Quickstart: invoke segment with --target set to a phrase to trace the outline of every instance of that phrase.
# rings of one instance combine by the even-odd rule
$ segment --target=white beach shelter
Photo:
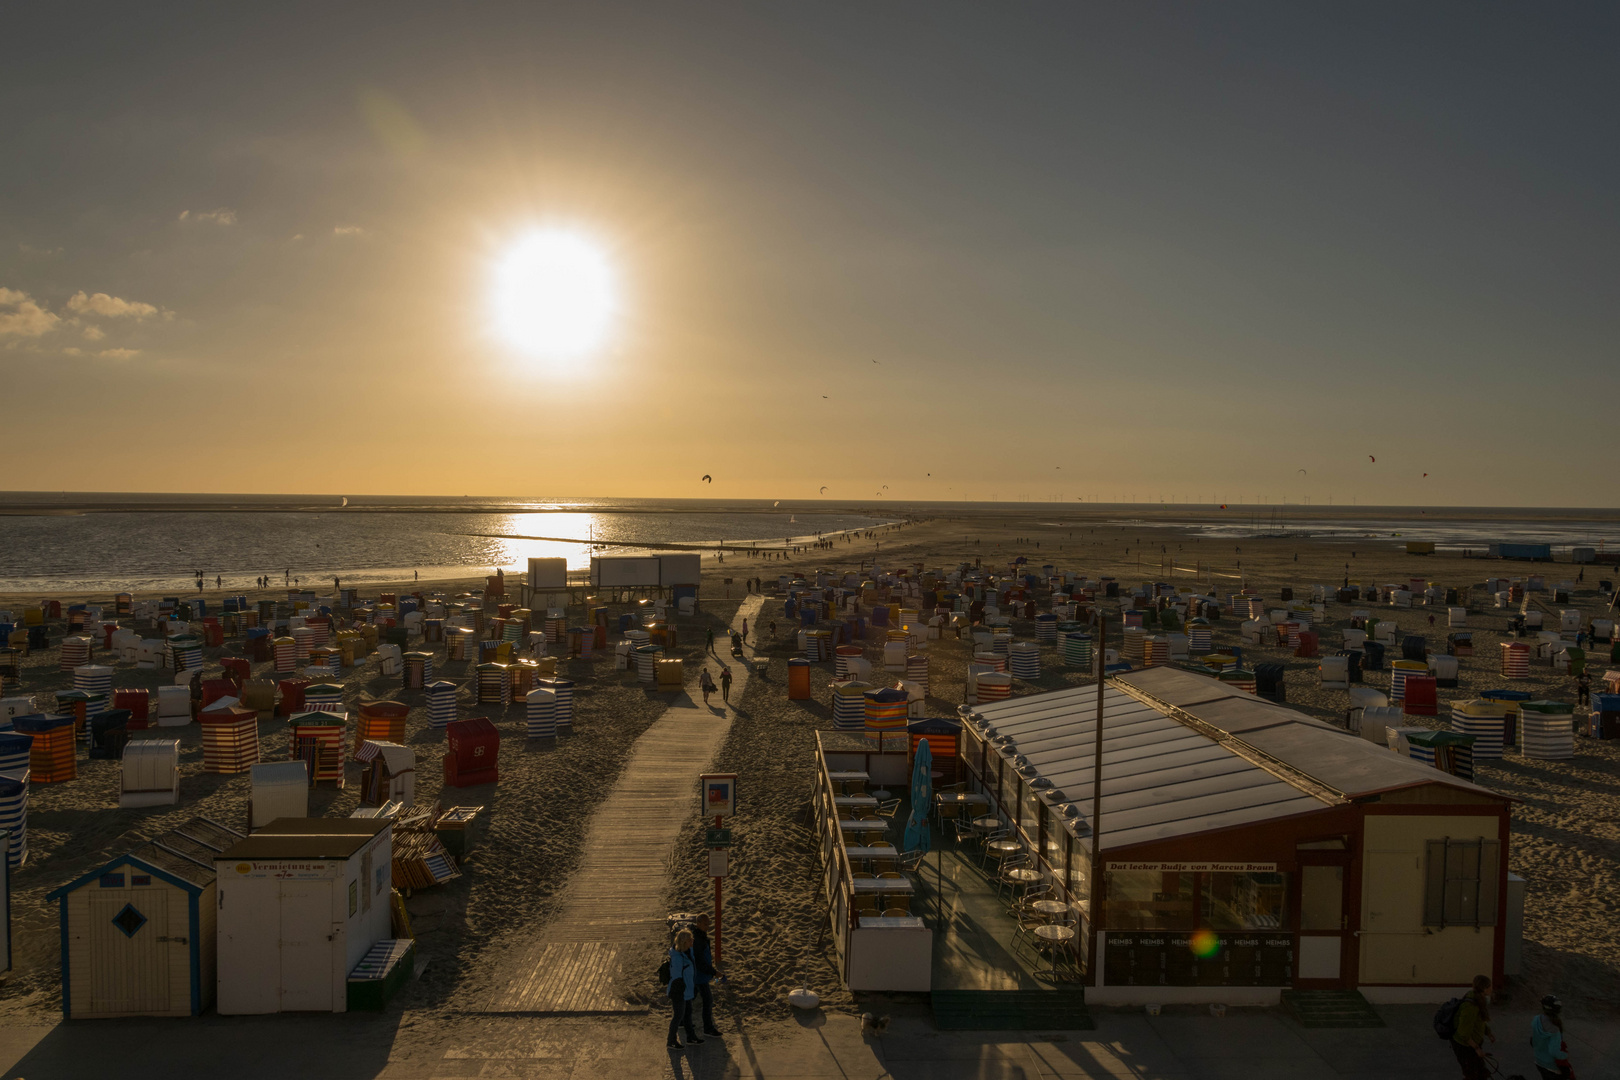
[[[362,784],[362,800],[371,805],[381,805],[391,800],[409,806],[414,802],[415,766],[415,752],[411,748],[392,742],[368,739],[354,755],[355,761],[367,764],[366,776]],[[373,776],[379,757],[382,768],[381,773]]]
[[[279,819],[308,817],[309,769],[303,760],[286,762],[260,763],[251,766],[250,827],[254,830],[260,829]]]
[[[347,975],[375,943],[391,937],[390,891],[392,823],[387,818],[280,819],[215,857],[219,898],[217,1011],[224,1016],[286,1012],[343,1012],[347,1010]]]
[[[119,807],[143,807],[177,804],[179,796],[178,760],[180,751],[180,739],[138,739],[125,745],[122,758]]]
[[[184,726],[191,723],[191,698],[188,678],[186,685],[159,686],[157,690],[158,706],[157,715],[158,727]]]

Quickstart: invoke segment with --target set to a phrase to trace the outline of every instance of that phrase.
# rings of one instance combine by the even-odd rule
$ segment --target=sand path
[[[645,1011],[645,1006],[629,1004],[617,986],[620,950],[664,934],[666,926],[665,896],[670,876],[669,860],[676,840],[690,821],[698,791],[698,776],[709,768],[731,728],[731,710],[720,711],[720,695],[713,695],[713,708],[703,706],[694,681],[637,740],[623,773],[588,825],[582,862],[563,894],[561,910],[533,939],[516,944],[494,979],[494,989],[475,1011],[490,1013],[563,1014]],[[745,619],[752,633],[763,599],[752,595],[740,605],[731,628],[740,632]],[[739,701],[749,678],[748,666],[731,661],[734,678],[730,700]],[[715,652],[730,661],[728,648],[717,638]]]

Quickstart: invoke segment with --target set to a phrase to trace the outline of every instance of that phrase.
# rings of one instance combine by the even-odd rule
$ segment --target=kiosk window
[[[1106,917],[1108,930],[1189,930],[1194,928],[1194,881],[1192,873],[1152,871],[1106,871]]]
[[[1203,875],[1202,906],[1202,925],[1216,930],[1287,929],[1289,924],[1286,908],[1287,880],[1284,874],[1272,872],[1208,872]]]

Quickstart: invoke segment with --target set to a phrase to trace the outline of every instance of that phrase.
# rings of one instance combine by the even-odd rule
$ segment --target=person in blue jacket
[[[692,1004],[697,984],[697,972],[691,953],[693,934],[683,929],[677,933],[669,953],[670,977],[667,992],[672,1005],[672,1015],[669,1025],[666,1045],[670,1048],[681,1048],[682,1044],[677,1038],[678,1028],[684,1026],[688,1045],[703,1042],[693,1029]]]
[[[1543,1011],[1531,1021],[1531,1042],[1538,1070],[1544,1080],[1563,1080],[1574,1076],[1565,1044],[1561,1016],[1561,1003],[1553,994],[1540,999]]]
[[[707,1036],[718,1036],[722,1033],[716,1028],[713,1018],[713,999],[711,985],[718,974],[713,963],[713,954],[709,936],[711,923],[708,914],[699,914],[694,921],[692,954],[697,974],[697,990],[701,1000],[702,1033]]]

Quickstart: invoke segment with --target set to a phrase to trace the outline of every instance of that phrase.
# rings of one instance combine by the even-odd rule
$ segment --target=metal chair
[[[901,871],[911,873],[917,872],[927,855],[925,851],[918,850],[903,853],[899,860],[899,867]]]
[[[896,815],[901,805],[902,800],[898,799],[890,799],[879,803],[876,811],[877,815],[884,818],[893,819]]]
[[[971,821],[963,818],[952,818],[950,822],[956,843],[959,847],[964,841],[977,840],[977,832]]]
[[[1026,853],[1009,856],[1001,861],[996,878],[998,897],[1002,897],[1004,888],[1015,887],[1020,883],[1014,878],[1010,876],[1010,871],[1028,869],[1033,869],[1031,857]]]

